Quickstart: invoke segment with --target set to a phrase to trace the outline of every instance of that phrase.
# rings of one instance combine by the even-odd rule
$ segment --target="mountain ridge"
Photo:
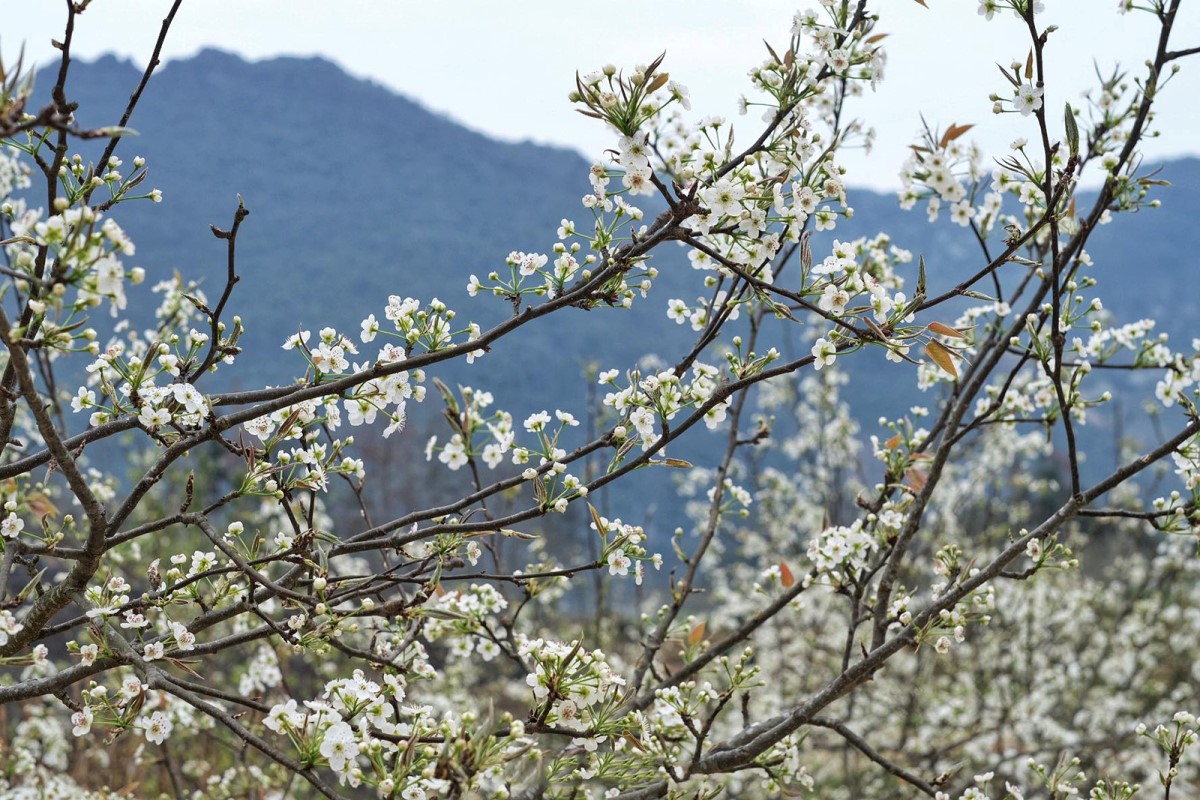
[[[134,263],[147,268],[149,286],[178,268],[185,276],[203,278],[209,297],[219,294],[225,275],[225,244],[213,238],[208,225],[227,228],[240,194],[251,212],[238,235],[240,281],[228,308],[249,325],[238,364],[219,373],[217,385],[240,388],[288,381],[304,372],[302,356],[279,348],[299,326],[314,331],[330,325],[356,339],[363,316],[381,313],[389,294],[440,299],[467,319],[490,325],[509,315],[512,308],[490,297],[467,298],[467,277],[502,268],[509,250],[550,252],[560,218],[587,220],[579,198],[589,190],[586,159],[572,150],[496,140],[472,131],[375,82],[350,76],[325,58],[289,56],[253,61],[209,47],[191,58],[170,61],[154,76],[130,123],[142,135],[124,140],[117,153],[128,162],[136,154],[146,156],[150,174],[145,186],[163,189],[163,204],[126,203],[117,217],[139,247]],[[583,409],[589,400],[578,378],[596,356],[596,368],[628,368],[649,352],[686,346],[692,332],[666,319],[667,298],[695,299],[698,276],[674,247],[654,256],[660,271],[653,294],[626,314],[568,309],[501,343],[471,369],[455,364],[435,372],[448,384],[465,383],[488,389],[518,420],[538,409]],[[1200,330],[1200,300],[1177,290],[1178,278],[1198,274],[1186,254],[1199,251],[1200,158],[1170,162],[1164,177],[1177,176],[1178,185],[1154,189],[1165,206],[1100,228],[1089,248],[1097,260],[1093,274],[1115,289],[1105,303],[1123,322],[1157,314],[1173,336]],[[834,240],[887,231],[896,245],[926,257],[932,296],[978,268],[978,249],[945,219],[931,227],[920,210],[900,212],[895,195],[850,187],[856,217],[813,239],[814,252],[828,251]],[[80,101],[79,120],[84,127],[117,122],[141,73],[131,62],[108,56],[72,65],[67,97]],[[879,415],[901,415],[917,400],[914,376],[880,359],[845,359],[865,436]],[[47,92],[54,79],[43,70],[37,90]],[[789,331],[795,352],[807,346]],[[639,198],[650,216],[655,204]],[[99,153],[94,142],[82,151]]]

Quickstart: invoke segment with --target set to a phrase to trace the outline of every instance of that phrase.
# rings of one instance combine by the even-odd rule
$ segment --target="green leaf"
[[[923,302],[926,296],[926,272],[924,259],[922,254],[919,259],[919,269],[916,289],[913,301],[914,307]]]
[[[1077,158],[1079,153],[1079,133],[1073,110],[1069,102],[1065,104],[1065,114],[1064,119],[1065,129],[1069,152],[1071,158]]]

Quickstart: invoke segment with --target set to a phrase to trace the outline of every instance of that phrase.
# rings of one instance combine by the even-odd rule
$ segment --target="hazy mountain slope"
[[[155,75],[131,123],[142,135],[125,140],[118,152],[127,160],[143,154],[151,166],[149,185],[163,189],[165,202],[123,205],[119,216],[138,244],[137,263],[147,268],[152,284],[178,268],[187,276],[203,276],[210,296],[219,292],[224,273],[225,245],[212,237],[208,225],[228,226],[240,192],[251,212],[238,237],[240,282],[230,307],[249,322],[243,358],[220,379],[227,385],[248,386],[288,380],[303,371],[300,356],[280,350],[280,342],[299,327],[336,326],[355,337],[366,313],[380,315],[389,294],[442,299],[465,319],[494,323],[509,310],[491,298],[467,298],[467,277],[500,268],[509,250],[550,251],[560,218],[588,219],[578,200],[587,189],[587,162],[575,152],[532,145],[500,143],[455,124],[376,84],[350,77],[322,58],[283,58],[251,63],[214,49],[166,65]],[[540,408],[583,408],[587,397],[577,377],[586,360],[601,358],[600,367],[625,367],[647,352],[678,353],[692,333],[666,320],[668,297],[696,297],[697,277],[677,251],[655,256],[662,274],[649,301],[640,301],[632,314],[570,310],[505,343],[467,372],[459,367],[440,373],[448,383],[465,382],[493,389],[498,403],[521,415]],[[1170,162],[1162,174],[1176,185],[1158,190],[1164,208],[1123,218],[1102,229],[1089,248],[1096,262],[1093,272],[1109,290],[1107,306],[1120,320],[1157,316],[1174,336],[1200,335],[1196,252],[1200,244],[1200,160]],[[922,211],[902,212],[891,195],[852,189],[855,218],[813,244],[819,253],[834,239],[888,231],[897,245],[927,256],[931,295],[954,284],[981,266],[977,247],[947,220],[930,227]],[[80,102],[79,121],[88,126],[116,123],[141,72],[128,63],[110,57],[73,65],[69,96]],[[911,370],[874,359],[847,359],[857,410],[869,433],[878,414],[899,414],[918,399]],[[47,93],[53,78],[43,71],[37,87]],[[1103,419],[1091,429],[1105,436]],[[792,348],[805,346],[792,334]]]
[[[280,58],[252,63],[212,49],[164,66],[154,78],[131,124],[142,134],[121,144],[126,158],[138,152],[150,159],[152,184],[165,192],[163,205],[126,205],[121,211],[139,246],[138,261],[156,277],[177,266],[189,275],[204,274],[214,291],[223,271],[224,248],[208,233],[208,224],[227,226],[239,192],[252,212],[239,239],[241,282],[233,306],[252,322],[246,344],[252,350],[273,347],[299,324],[314,328],[333,323],[353,332],[364,313],[378,310],[389,294],[439,297],[472,318],[495,319],[506,310],[486,300],[469,301],[462,290],[469,274],[499,268],[510,249],[549,250],[560,217],[585,218],[578,199],[587,189],[585,160],[573,152],[526,144],[503,144],[464,128],[376,84],[350,77],[322,58]],[[1157,191],[1165,205],[1103,228],[1091,246],[1099,279],[1122,286],[1110,305],[1116,314],[1139,316],[1157,312],[1174,328],[1173,319],[1197,317],[1196,299],[1178,292],[1179,282],[1198,274],[1192,254],[1200,243],[1200,229],[1192,223],[1200,209],[1200,160],[1173,161],[1162,173],[1175,184]],[[920,211],[900,212],[893,196],[855,189],[850,195],[857,216],[832,234],[844,238],[887,230],[898,245],[927,254],[932,292],[954,283],[979,265],[979,254],[961,230],[944,223],[929,227]],[[657,343],[674,328],[656,324],[667,296],[694,291],[689,275],[676,276],[680,264],[660,255],[664,271],[652,312],[634,323],[599,312],[574,314],[552,340],[563,348],[602,336],[609,345],[630,339],[622,354],[655,349],[637,345],[637,329],[649,326]],[[139,74],[133,65],[110,57],[74,65],[71,84],[84,126],[115,123]],[[37,85],[48,91],[50,75],[42,74]],[[283,368],[268,371],[280,379],[291,373]]]

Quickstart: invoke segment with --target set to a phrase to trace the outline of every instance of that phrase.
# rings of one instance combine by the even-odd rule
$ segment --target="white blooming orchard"
[[[1049,108],[1044,55],[1063,34],[1043,27],[1033,0],[980,0],[980,25],[1022,25],[1031,42],[982,93],[1029,129],[993,167],[956,121],[924,129],[902,171],[901,205],[947,215],[977,247],[974,262],[927,264],[887,236],[839,237],[838,225],[854,213],[839,152],[870,137],[852,115],[855,94],[882,87],[885,25],[865,3],[829,0],[799,15],[751,73],[736,140],[728,119],[685,120],[689,96],[662,61],[580,74],[570,100],[613,131],[614,150],[589,170],[591,191],[538,252],[514,251],[437,298],[377,297],[358,331],[302,330],[282,344],[298,370],[295,384],[225,394],[211,385],[239,357],[243,320],[226,318],[245,207],[218,236],[228,250],[228,279],[218,298],[157,266],[131,267],[136,248],[119,226],[122,203],[163,198],[142,188],[148,166],[119,154],[124,128],[79,131],[70,114],[66,59],[50,107],[32,114],[21,69],[5,70],[0,106],[3,249],[0,512],[0,790],[7,796],[646,798],[761,797],[1113,798],[1198,791],[1200,771],[1186,749],[1196,740],[1200,480],[1200,341],[1170,342],[1147,320],[1113,320],[1098,297],[1087,243],[1113,214],[1153,207],[1156,182],[1140,173],[1139,142],[1152,131],[1152,102],[1196,43],[1172,43],[1177,0],[1119,4],[1159,21],[1143,72],[1119,73],[1063,112]],[[689,348],[638,364],[602,363],[596,408],[544,409],[519,419],[487,388],[449,385],[438,376],[449,361],[486,359],[497,340],[570,306],[616,315],[633,304],[652,304],[696,334]],[[388,519],[334,525],[332,503],[360,503],[368,472],[353,440],[378,435],[460,488],[454,501],[394,508]],[[673,469],[688,523],[666,541],[635,506],[602,516],[591,493],[651,465]],[[1115,396],[1157,407],[1154,438],[1084,461],[1080,429]],[[883,351],[870,392],[906,383],[925,390],[923,405],[856,422],[844,364],[862,350]],[[685,297],[661,296],[655,252],[671,242],[686,246],[694,289]],[[149,279],[161,300],[151,329],[131,325],[125,285]],[[569,555],[540,535],[559,513],[588,532],[586,555]],[[404,422],[418,404],[442,406],[446,430],[418,442]],[[228,493],[195,478],[220,458],[238,466]],[[463,317],[491,297],[512,315],[489,329]],[[706,462],[679,459],[677,440],[707,437]],[[97,161],[72,154],[79,135],[108,141]],[[1075,193],[1086,173],[1103,179],[1095,198]]]

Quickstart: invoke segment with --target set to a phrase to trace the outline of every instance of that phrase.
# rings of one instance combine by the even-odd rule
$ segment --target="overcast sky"
[[[762,38],[781,44],[787,40],[792,5],[764,0],[666,0],[627,4],[611,19],[598,4],[552,0],[489,2],[478,0],[185,0],[164,49],[168,58],[187,56],[210,45],[256,59],[280,55],[323,55],[355,75],[371,79],[475,129],[505,140],[528,140],[576,148],[593,159],[614,140],[601,124],[576,114],[567,99],[575,74],[612,62],[622,67],[647,62],[666,49],[665,68],[691,91],[694,115],[726,115],[748,138],[756,119],[736,117],[735,99],[747,89],[746,70],[762,59]],[[876,0],[889,55],[886,79],[879,91],[856,100],[850,112],[876,127],[879,143],[871,155],[846,156],[852,184],[894,189],[897,170],[924,114],[931,124],[976,123],[973,135],[994,154],[1017,136],[1030,134],[1029,119],[991,113],[990,91],[1009,93],[994,64],[1024,59],[1029,47],[1012,17],[987,22],[976,13],[978,0],[928,0],[929,10],[910,0]],[[1116,0],[1046,0],[1045,20],[1061,27],[1051,38],[1048,63],[1048,102],[1058,120],[1062,104],[1095,83],[1094,65],[1107,74],[1119,62],[1141,77],[1157,31],[1147,14],[1117,15]],[[95,0],[77,24],[74,53],[86,59],[111,51],[145,65],[169,2],[162,0]],[[1161,97],[1159,120],[1164,136],[1146,149],[1151,157],[1200,153],[1200,63],[1189,63]],[[8,15],[1,44],[8,63],[23,40],[27,59],[43,65],[57,58],[49,40],[61,37],[64,2],[23,2],[20,15]],[[1200,46],[1200,10],[1194,5],[1179,16],[1174,47]]]

